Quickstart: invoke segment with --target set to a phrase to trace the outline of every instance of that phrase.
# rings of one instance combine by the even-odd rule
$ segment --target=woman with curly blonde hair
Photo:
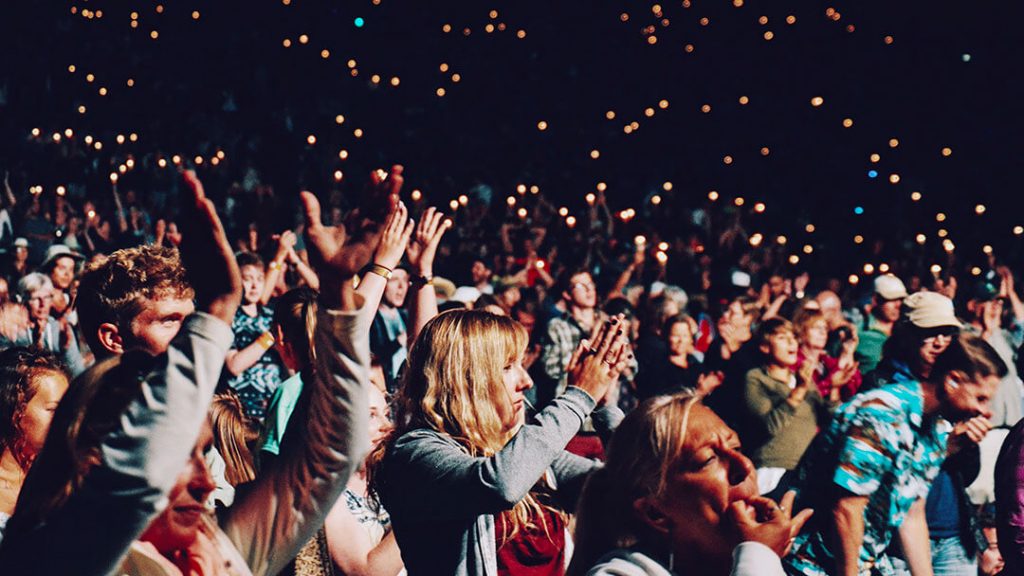
[[[631,353],[617,317],[601,327],[593,343],[584,341],[568,363],[569,388],[528,422],[525,416],[525,392],[533,383],[522,364],[528,337],[522,326],[508,318],[481,311],[453,310],[435,317],[424,328],[411,350],[406,378],[397,407],[396,428],[384,446],[374,481],[391,518],[408,574],[492,575],[510,573],[527,564],[533,574],[563,574],[569,553],[564,509],[571,511],[586,476],[600,464],[565,452],[565,446],[591,414],[599,429],[610,430],[623,415],[606,397],[627,363]]]

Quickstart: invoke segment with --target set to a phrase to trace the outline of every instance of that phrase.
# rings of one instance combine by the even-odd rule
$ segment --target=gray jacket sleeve
[[[24,574],[75,574],[79,576],[101,576],[113,573],[131,544],[167,504],[167,496],[183,469],[197,439],[233,337],[230,326],[211,316],[199,312],[189,317],[165,354],[152,358],[149,372],[141,380],[138,393],[120,417],[118,425],[100,444],[101,463],[90,471],[82,485],[60,509],[39,526],[26,533],[6,535],[0,550],[0,565],[5,576]],[[54,547],[59,544],[62,551],[54,554]]]
[[[343,490],[351,474],[362,462],[369,449],[369,411],[368,398],[370,351],[369,333],[373,315],[361,310],[355,313],[320,312],[316,337],[317,365],[313,373],[315,381],[306,383],[310,392],[304,426],[291,426],[288,433],[300,436],[288,438],[273,466],[264,469],[252,487],[241,491],[221,526],[246,561],[254,576],[277,575],[323,523],[325,517]]]
[[[470,517],[507,510],[524,498],[549,467],[557,462],[566,465],[562,472],[568,474],[581,469],[577,461],[561,460],[565,448],[594,407],[596,402],[582,389],[570,387],[528,423],[496,454],[490,457],[474,457],[449,438],[430,430],[418,430],[408,433],[397,441],[385,467],[387,496],[402,500],[400,508],[417,510],[424,514],[439,517]]]

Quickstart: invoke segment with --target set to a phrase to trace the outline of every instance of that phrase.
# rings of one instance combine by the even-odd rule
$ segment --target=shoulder
[[[449,458],[456,454],[463,458],[468,456],[465,448],[449,435],[427,428],[417,428],[401,435],[387,451],[390,459],[409,461],[417,460],[429,463],[441,461]]]

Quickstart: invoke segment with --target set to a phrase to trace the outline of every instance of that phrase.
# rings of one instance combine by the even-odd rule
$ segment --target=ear
[[[765,342],[763,342],[759,345],[759,349],[765,356],[769,355],[771,351],[770,348],[769,344]]]
[[[97,332],[98,339],[101,346],[109,352],[115,354],[121,354],[124,352],[123,339],[119,332],[119,328],[113,323],[103,323],[98,327]]]
[[[665,515],[659,506],[650,496],[636,499],[633,503],[633,508],[639,520],[659,534],[668,536],[671,531],[671,519]]]
[[[970,379],[965,372],[958,370],[953,370],[946,375],[943,384],[948,395],[949,394],[954,392]]]

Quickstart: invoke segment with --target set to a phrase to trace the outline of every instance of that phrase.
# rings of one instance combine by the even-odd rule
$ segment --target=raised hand
[[[277,237],[278,246],[276,252],[275,261],[282,262],[287,257],[297,242],[297,238],[294,232],[290,230],[286,230]]]
[[[389,269],[393,269],[398,266],[406,250],[415,225],[414,221],[408,217],[408,211],[403,201],[399,203],[389,215],[384,227],[382,235],[374,257],[374,262]]]
[[[722,384],[724,380],[724,373],[721,371],[715,371],[702,374],[698,377],[696,392],[699,396],[708,396]]]
[[[581,388],[596,400],[601,401],[606,398],[610,386],[617,385],[619,378],[628,365],[629,360],[632,355],[628,339],[622,330],[623,317],[619,315],[601,326],[594,341],[583,340],[574,352],[566,369],[569,385]]]
[[[213,204],[205,195],[204,187],[193,170],[187,170],[182,173],[189,194],[183,203],[182,210],[183,233],[180,242],[181,257],[195,294],[198,309],[209,313],[230,325],[241,301],[242,285],[239,269],[232,249]]]
[[[792,516],[795,492],[789,490],[778,504],[767,498],[759,496],[746,501],[736,501],[728,508],[728,521],[737,538],[738,543],[748,541],[758,542],[771,548],[780,558],[788,554],[794,540],[806,522],[813,515],[813,510],[808,509],[801,511],[797,516]]]
[[[433,272],[433,263],[439,243],[443,235],[452,225],[451,220],[446,219],[443,214],[434,207],[429,207],[424,213],[414,236],[407,249],[406,253],[410,264],[418,275],[425,277],[431,277]]]
[[[395,165],[389,175],[378,171],[372,173],[364,204],[351,214],[343,226],[326,226],[322,223],[320,202],[314,194],[304,191],[301,195],[305,213],[307,246],[310,262],[321,281],[321,296],[329,307],[355,308],[351,278],[370,261],[380,239],[384,217],[398,204],[398,194],[402,181],[402,167]]]

